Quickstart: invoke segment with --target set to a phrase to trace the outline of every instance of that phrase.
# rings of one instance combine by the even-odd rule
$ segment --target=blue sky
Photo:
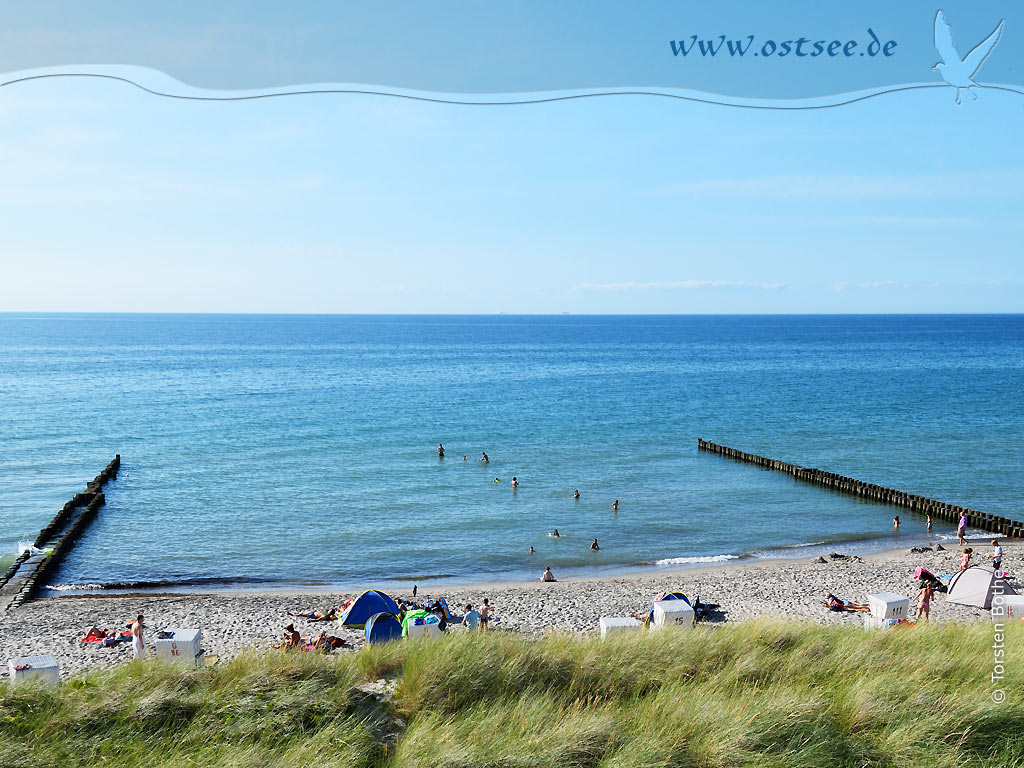
[[[791,113],[726,108],[651,97],[611,97],[532,106],[458,107],[367,96],[319,95],[237,103],[190,103],[156,97],[114,82],[53,80],[0,88],[0,262],[0,311],[675,313],[756,312],[1024,312],[1024,266],[1021,259],[1024,96],[987,90],[957,107],[948,89],[891,94],[846,107]]]

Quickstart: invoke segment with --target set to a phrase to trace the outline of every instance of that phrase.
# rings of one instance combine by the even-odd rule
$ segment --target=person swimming
[[[599,551],[600,547],[599,547],[597,538],[594,538],[589,548],[591,552],[592,551]]]
[[[555,537],[560,537],[560,533],[556,527],[551,534],[550,535],[550,536]]]
[[[578,500],[580,498],[580,494],[578,490],[579,489],[574,489],[574,492],[573,497]]]
[[[495,483],[499,483],[500,481],[501,480],[497,477],[494,477],[494,481]]]
[[[533,546],[530,546],[528,552],[529,550],[529,554],[534,554],[535,552],[535,550]]]
[[[482,458],[479,460],[485,463],[489,463],[489,458],[486,453],[487,452],[482,452]]]

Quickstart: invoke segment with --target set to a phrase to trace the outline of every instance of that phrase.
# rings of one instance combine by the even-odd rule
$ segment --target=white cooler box
[[[885,592],[867,596],[867,600],[870,611],[872,617],[880,619],[891,619],[908,618],[909,599],[894,593]]]
[[[668,626],[693,627],[695,616],[693,609],[683,600],[665,600],[653,602],[653,615],[652,628],[658,629]]]
[[[866,613],[863,617],[864,630],[883,629],[891,629],[899,625],[898,619],[880,618]]]
[[[13,658],[9,660],[10,679],[12,683],[21,682],[42,682],[54,684],[60,683],[59,666],[54,656],[50,655]],[[16,667],[28,665],[26,669],[16,669]]]
[[[622,632],[626,632],[640,629],[642,625],[638,619],[634,618],[625,618],[603,617],[599,619],[600,634],[602,639],[606,639],[608,635]]]
[[[201,666],[204,662],[201,646],[202,631],[198,629],[174,629],[166,631],[173,636],[165,639],[157,638],[155,642],[156,657],[161,660],[178,661],[195,666]]]
[[[439,622],[431,622],[433,623],[415,624],[411,623],[407,624],[408,638],[428,637],[440,637],[442,633]]]
[[[992,620],[997,622],[1004,621],[1020,621],[1024,620],[1024,595],[1007,595],[997,596],[993,593],[991,612],[991,616]]]

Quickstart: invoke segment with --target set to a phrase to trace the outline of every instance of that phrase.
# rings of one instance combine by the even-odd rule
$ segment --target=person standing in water
[[[482,452],[482,458],[479,460],[485,463],[489,463],[489,458],[486,453],[487,452]]]
[[[619,503],[620,503],[618,499],[615,499],[611,507],[613,510],[617,512],[619,507]]]
[[[591,552],[592,551],[599,551],[599,547],[597,538],[594,538],[589,548]]]
[[[579,489],[574,489],[574,491],[573,498],[577,500],[580,498],[580,494],[578,490]]]
[[[550,535],[553,537],[560,537],[560,533],[556,527]]]
[[[893,521],[893,525],[894,529],[898,529],[900,525],[900,520],[899,516],[894,516]]]
[[[143,615],[139,614],[136,620],[130,627],[132,642],[133,659],[141,659],[145,657],[145,645],[143,631]]]
[[[932,526],[933,524],[931,514],[927,515],[926,525],[926,529],[927,531],[931,531],[932,530]]]
[[[439,459],[440,458],[444,458],[445,454],[445,450],[444,449],[443,444],[439,444],[437,451]]]
[[[518,487],[519,483],[519,482],[516,476],[513,476],[512,481],[512,486],[514,489]]]

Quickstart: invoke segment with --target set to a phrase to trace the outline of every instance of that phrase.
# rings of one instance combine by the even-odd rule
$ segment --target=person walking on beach
[[[589,548],[591,552],[592,551],[599,551],[600,547],[599,547],[597,538],[595,537],[592,542]]]
[[[931,583],[926,583],[920,590],[917,596],[918,601],[917,620],[920,620],[923,614],[925,621],[929,621],[930,603],[934,591]]]
[[[969,547],[963,549],[963,553],[961,557],[961,565],[960,570],[963,571],[969,567],[971,554],[973,553],[973,549]]]
[[[482,607],[479,612],[480,618],[480,629],[482,632],[486,632],[494,609],[490,607],[488,599],[484,598],[482,602]]]
[[[965,514],[962,514],[959,520],[957,531],[958,541],[959,544],[963,545],[967,543],[965,536],[965,532],[967,523],[967,518]]]
[[[444,444],[439,444],[437,451],[438,455],[438,457],[443,459],[445,455],[445,451],[443,445]]]
[[[466,613],[461,623],[466,627],[468,632],[477,632],[481,618],[481,614],[473,609],[471,604],[465,604]]]
[[[550,566],[546,566],[543,574],[540,580],[543,582],[555,582],[556,580],[552,572],[551,571]]]
[[[990,556],[992,559],[992,563],[993,569],[997,572],[1001,570],[1003,551],[1001,546],[997,540],[992,540],[991,544],[994,548]]]
[[[130,627],[132,642],[133,659],[141,659],[145,657],[145,645],[143,631],[144,627],[143,622],[144,616],[140,613]]]

